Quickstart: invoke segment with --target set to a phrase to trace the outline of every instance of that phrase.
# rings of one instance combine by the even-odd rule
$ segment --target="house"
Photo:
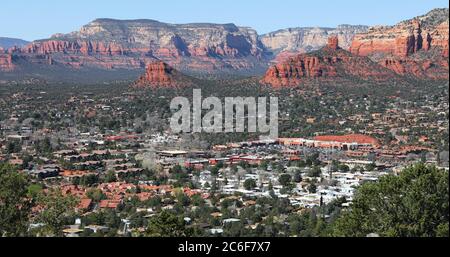
[[[111,209],[115,209],[117,208],[119,204],[121,204],[122,201],[120,200],[101,200],[99,204],[99,207],[103,209],[107,208]]]
[[[78,203],[77,209],[83,211],[89,211],[92,207],[93,203],[91,199],[87,198],[83,198],[82,200],[81,198],[79,205]]]
[[[39,179],[44,179],[48,178],[55,177],[59,176],[60,169],[58,166],[54,165],[47,165],[49,166],[44,166],[41,168],[30,172],[31,175],[34,176]]]

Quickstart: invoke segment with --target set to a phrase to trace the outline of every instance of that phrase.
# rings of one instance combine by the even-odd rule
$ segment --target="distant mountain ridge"
[[[152,20],[128,20],[98,19],[84,26],[78,31],[67,34],[56,34],[49,39],[36,41],[19,50],[19,54],[27,54],[50,55],[53,62],[75,67],[84,66],[93,66],[107,69],[120,68],[128,68],[133,69],[145,67],[146,63],[156,60],[162,60],[182,70],[195,70],[210,71],[227,68],[232,69],[251,69],[258,65],[257,59],[263,59],[265,52],[258,43],[258,36],[255,30],[249,28],[239,27],[232,24],[187,24],[177,25],[164,23]],[[89,58],[96,55],[95,59]]]
[[[29,41],[24,40],[16,38],[0,37],[0,48],[7,49],[15,46],[20,47],[22,47],[30,43]]]
[[[291,52],[308,52],[320,49],[321,48],[326,45],[328,38],[332,35],[337,35],[339,39],[339,43],[341,48],[345,49],[349,48],[355,34],[367,32],[369,26],[359,25],[351,25],[343,24],[345,25],[340,25],[335,28],[307,27],[292,28],[284,29],[262,35],[261,38],[262,43],[270,50],[278,53],[286,51]]]
[[[91,70],[114,71],[119,70],[142,71],[151,63],[162,61],[174,69],[189,75],[202,74],[233,74],[262,75],[271,62],[279,63],[299,54],[319,50],[326,45],[330,36],[336,36],[341,49],[348,50],[355,56],[366,56],[376,63],[401,75],[411,74],[418,78],[443,79],[448,67],[448,35],[448,9],[435,9],[425,15],[390,26],[369,27],[361,25],[341,25],[336,28],[291,28],[280,30],[260,36],[254,29],[233,24],[195,23],[185,24],[172,24],[143,19],[135,20],[97,19],[83,26],[79,30],[66,34],[55,34],[49,38],[35,41],[21,47],[12,47],[6,50],[0,50],[0,78],[2,74],[41,75],[41,69],[50,70],[54,67],[69,72]]]
[[[0,70],[20,72],[21,67],[18,63],[29,63],[39,69],[40,65],[54,65],[66,67],[70,69],[78,69],[82,67],[110,70],[119,69],[144,69],[148,63],[160,60],[181,71],[189,73],[220,73],[226,71],[242,71],[251,74],[260,74],[267,68],[267,64],[274,58],[277,51],[283,49],[276,49],[264,44],[264,36],[260,36],[253,28],[241,27],[231,24],[195,23],[185,24],[173,24],[165,23],[154,20],[121,20],[101,18],[82,26],[80,30],[65,34],[55,34],[48,39],[37,40],[23,47],[9,49],[3,56],[3,65]],[[296,49],[291,47],[288,49],[294,51],[301,51],[308,48],[298,44]],[[314,44],[316,48],[318,44],[327,44],[322,39]]]

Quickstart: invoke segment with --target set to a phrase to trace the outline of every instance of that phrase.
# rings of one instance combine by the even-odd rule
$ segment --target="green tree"
[[[84,186],[88,186],[89,187],[97,183],[98,183],[98,176],[95,174],[88,174],[90,175],[83,176],[81,179],[80,184]]]
[[[320,177],[321,175],[321,169],[319,167],[315,166],[310,170],[308,172],[308,176],[311,177]]]
[[[21,151],[21,143],[14,141],[9,141],[6,146],[6,152],[10,154],[13,153],[17,153]]]
[[[108,183],[115,182],[117,181],[117,177],[115,172],[112,170],[111,170],[107,172],[105,178],[105,182]]]
[[[102,190],[94,188],[93,189],[89,189],[86,193],[86,196],[95,202],[99,202],[104,199],[106,199],[106,195],[104,194],[103,194]]]
[[[214,166],[209,170],[211,170],[211,174],[214,176],[217,176],[219,174],[219,170],[220,170],[219,166]]]
[[[178,203],[185,207],[189,206],[190,202],[190,198],[185,194],[182,192],[180,192],[176,194],[176,198]]]
[[[50,190],[47,192],[41,193],[38,198],[38,202],[43,208],[42,212],[39,215],[38,220],[45,224],[47,230],[51,235],[58,236],[62,236],[63,233],[62,230],[66,224],[66,219],[72,215],[73,215],[75,206],[78,204],[78,199],[71,195],[64,196],[60,190]]]
[[[376,233],[381,236],[394,237],[420,237],[449,236],[449,173],[435,167],[418,164],[404,169],[399,176],[392,175],[381,177],[378,182],[364,184],[358,188],[350,211],[344,212],[335,224],[333,232],[335,236],[365,236],[371,233]]]
[[[348,165],[342,164],[340,165],[339,166],[339,170],[342,172],[348,172],[350,171],[350,167]]]
[[[302,178],[301,173],[300,171],[296,171],[294,175],[293,181],[297,183],[298,183],[302,182]]]
[[[246,190],[250,190],[254,189],[257,185],[256,181],[253,179],[248,179],[244,181],[244,187]]]
[[[152,237],[186,237],[190,235],[190,230],[186,228],[185,223],[183,217],[179,217],[172,213],[168,211],[164,210],[161,213],[150,218],[146,232],[146,235]]]
[[[41,184],[32,184],[30,185],[29,185],[27,190],[28,192],[28,197],[35,198],[42,192],[43,188]]]
[[[4,164],[0,163],[0,236],[18,236],[25,235],[26,231],[27,231],[28,219],[32,205],[32,203],[28,197],[27,198],[29,182],[26,176],[17,172],[14,167],[8,164]]]
[[[317,185],[315,183],[311,183],[308,187],[308,192],[312,194],[316,193],[317,191]]]
[[[266,171],[268,168],[268,164],[270,163],[266,160],[265,160],[261,162],[260,167],[262,170]]]
[[[290,184],[289,183],[291,182],[291,175],[287,174],[283,174],[279,176],[279,182],[282,186],[286,186]]]
[[[365,168],[367,171],[374,171],[376,167],[376,164],[374,163],[373,163],[366,165]]]

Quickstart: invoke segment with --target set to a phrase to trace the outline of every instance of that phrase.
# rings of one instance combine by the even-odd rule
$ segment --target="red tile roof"
[[[92,200],[88,198],[83,198],[85,199],[81,199],[79,204],[78,207],[79,208],[84,210],[89,209],[90,205],[91,207],[92,201]]]
[[[348,135],[344,135],[340,136],[330,135],[318,136],[314,137],[314,140],[321,141],[339,142],[344,143],[353,143],[366,144],[370,144],[374,146],[380,146],[380,144],[378,140],[377,139],[370,136],[365,135],[361,134],[350,134]]]

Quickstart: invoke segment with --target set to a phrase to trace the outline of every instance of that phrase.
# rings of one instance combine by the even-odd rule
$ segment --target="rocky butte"
[[[324,81],[328,80],[345,79],[354,78],[352,79],[377,80],[383,80],[395,77],[393,72],[373,62],[369,59],[365,57],[355,56],[349,52],[339,47],[339,40],[337,36],[331,36],[328,40],[328,44],[320,50],[304,54],[299,54],[270,67],[260,83],[269,84],[274,87],[278,87],[295,86],[307,81],[316,80]]]
[[[176,70],[166,63],[159,61],[155,61],[146,65],[145,72],[132,86],[136,88],[147,88],[166,87],[175,88],[187,86],[192,84],[191,79]]]

